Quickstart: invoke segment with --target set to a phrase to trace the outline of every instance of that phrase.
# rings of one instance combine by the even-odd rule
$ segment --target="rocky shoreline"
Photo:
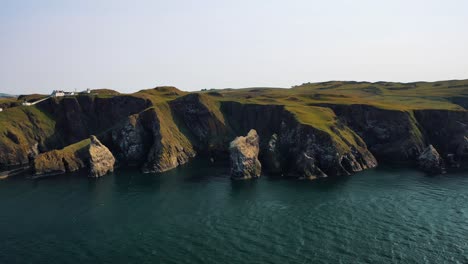
[[[92,177],[102,176],[113,170],[114,165],[137,167],[147,173],[157,173],[170,170],[188,162],[196,156],[217,159],[231,160],[233,178],[257,178],[262,170],[269,174],[302,179],[344,176],[375,167],[380,163],[405,163],[431,174],[438,174],[454,168],[465,169],[468,164],[468,112],[464,110],[416,110],[412,111],[383,109],[368,105],[354,104],[320,104],[312,106],[337,116],[325,127],[308,124],[300,120],[294,112],[284,105],[242,103],[228,100],[218,101],[205,94],[192,93],[161,103],[130,96],[118,96],[107,98],[80,97],[46,101],[38,104],[37,108],[51,116],[55,124],[53,131],[44,130],[35,116],[29,116],[29,124],[35,131],[30,134],[8,130],[0,142],[0,169],[12,166],[32,166],[35,175],[64,173],[87,170]],[[250,137],[255,138],[252,150],[247,153],[243,150]],[[83,150],[77,146],[90,138],[93,133],[97,134]],[[93,155],[90,146],[100,150]],[[237,138],[244,135],[248,138]]]

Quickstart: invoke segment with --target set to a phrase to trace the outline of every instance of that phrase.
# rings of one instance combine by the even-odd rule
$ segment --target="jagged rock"
[[[270,139],[267,145],[264,157],[264,163],[265,167],[268,171],[269,172],[273,174],[279,174],[282,172],[282,168],[281,155],[279,147],[279,139],[277,134],[273,134]]]
[[[89,156],[90,172],[89,177],[100,177],[105,175],[110,172],[113,172],[114,169],[115,159],[114,157],[107,147],[102,144],[95,136],[91,136],[91,141],[88,152],[89,152]]]
[[[258,159],[259,149],[259,139],[258,135],[256,131],[252,129],[249,132],[246,137],[238,137],[231,142],[229,150],[230,150],[231,166],[231,177],[234,179],[245,179],[256,178],[260,177],[261,171],[261,164]]]
[[[150,141],[149,136],[147,132],[142,125],[138,115],[131,115],[127,120],[122,127],[119,128],[112,131],[112,139],[115,145],[117,146],[119,155],[117,156],[119,160],[124,162],[129,165],[139,165],[146,158],[146,154],[148,150],[148,145]]]
[[[418,164],[420,168],[424,171],[428,173],[435,174],[439,174],[444,173],[445,169],[443,160],[435,148],[431,145],[429,145],[421,154],[418,158]]]
[[[327,177],[327,176],[321,169],[316,166],[316,161],[315,159],[304,152],[299,156],[295,165],[295,173],[297,173],[297,177],[303,179],[314,179]]]

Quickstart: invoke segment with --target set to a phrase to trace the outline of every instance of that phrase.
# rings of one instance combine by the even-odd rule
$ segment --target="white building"
[[[32,104],[33,103],[26,102],[26,101],[21,104],[24,106],[31,106]]]
[[[54,90],[51,95],[51,96],[56,97],[61,97],[65,96],[65,92],[61,90]]]

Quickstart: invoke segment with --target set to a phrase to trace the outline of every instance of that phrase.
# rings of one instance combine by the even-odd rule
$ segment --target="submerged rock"
[[[420,168],[424,171],[428,173],[435,174],[440,174],[445,172],[444,162],[443,160],[435,148],[431,145],[429,145],[421,154],[418,158],[418,164]]]
[[[113,172],[114,169],[115,159],[114,157],[107,147],[102,144],[95,136],[91,136],[91,142],[89,148],[89,156],[90,172],[89,177],[100,177],[105,175],[110,172]]]
[[[260,177],[261,171],[261,164],[258,159],[259,149],[259,138],[257,133],[255,130],[251,129],[246,137],[238,137],[231,142],[229,150],[230,150],[231,168],[231,177],[234,179],[245,179],[256,178]]]

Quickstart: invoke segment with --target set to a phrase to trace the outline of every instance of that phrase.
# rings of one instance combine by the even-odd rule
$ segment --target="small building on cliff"
[[[60,90],[53,90],[52,94],[50,95],[53,97],[62,97],[66,95],[66,93],[64,91]]]

